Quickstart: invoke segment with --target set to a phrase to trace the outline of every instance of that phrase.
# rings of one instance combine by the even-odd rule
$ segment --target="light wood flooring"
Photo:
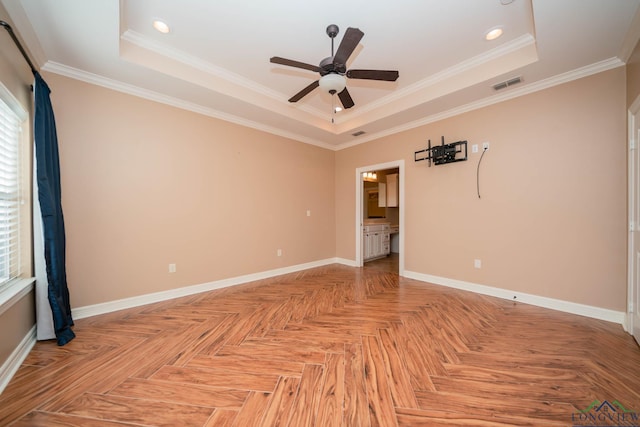
[[[27,426],[413,426],[565,426],[579,424],[575,417],[595,401],[619,402],[628,411],[640,411],[640,350],[633,339],[615,324],[405,279],[392,272],[393,260],[387,259],[358,268],[333,265],[114,313],[78,320],[74,329],[78,337],[63,348],[52,342],[38,342],[0,398],[0,425]]]

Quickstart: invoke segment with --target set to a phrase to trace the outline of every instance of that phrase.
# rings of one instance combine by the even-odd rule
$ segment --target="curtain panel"
[[[37,186],[42,222],[43,241],[47,280],[47,294],[53,320],[54,330],[58,345],[64,345],[73,339],[75,335],[71,328],[74,323],[72,318],[67,284],[65,251],[66,247],[64,220],[61,201],[61,192],[59,158],[57,136],[54,114],[50,98],[50,89],[39,73],[35,71],[35,107],[34,130]]]

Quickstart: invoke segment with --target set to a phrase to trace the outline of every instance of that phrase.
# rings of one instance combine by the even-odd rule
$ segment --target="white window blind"
[[[20,204],[19,179],[20,142],[21,120],[4,101],[0,99],[0,286],[12,279],[18,277],[20,273],[20,215],[19,208]]]

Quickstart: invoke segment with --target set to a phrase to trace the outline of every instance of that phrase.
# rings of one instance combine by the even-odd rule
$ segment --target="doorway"
[[[356,169],[355,177],[356,191],[356,216],[355,220],[356,262],[356,267],[363,267],[365,255],[364,230],[365,224],[372,222],[386,223],[389,214],[388,222],[390,225],[397,226],[397,233],[391,234],[389,243],[390,247],[397,258],[397,272],[401,277],[404,273],[405,250],[404,245],[405,237],[405,202],[405,170],[404,159],[390,162],[366,166]],[[376,176],[376,180],[365,181],[363,173],[376,173],[386,177],[386,171],[393,171],[397,177],[397,208],[381,210],[375,209],[373,216],[378,218],[369,218],[368,211],[369,198],[381,197],[380,192],[386,191],[385,187],[381,186],[377,188],[373,185],[368,185],[369,188],[365,188],[365,182],[373,182],[380,181]],[[385,212],[383,219],[381,212]]]
[[[640,95],[632,105],[628,114],[628,137],[629,141],[628,182],[629,193],[628,198],[629,215],[628,258],[628,307],[627,324],[628,332],[632,334],[640,345],[640,149],[639,145],[640,141]]]

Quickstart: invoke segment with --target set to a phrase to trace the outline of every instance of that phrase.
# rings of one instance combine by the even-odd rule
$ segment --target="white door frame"
[[[371,172],[381,170],[399,168],[399,210],[399,275],[404,276],[405,244],[404,246],[405,236],[405,160],[397,160],[389,162],[361,167],[356,169],[355,174],[356,195],[355,232],[356,251],[355,255],[356,267],[361,267],[364,265],[363,242],[363,235],[362,231],[363,223],[363,181],[362,174],[365,172]]]
[[[634,325],[634,312],[640,308],[635,307],[636,297],[636,293],[640,290],[636,288],[635,275],[639,273],[635,271],[636,267],[635,248],[640,242],[635,242],[634,234],[640,227],[638,219],[640,219],[640,212],[636,212],[639,204],[638,193],[640,190],[636,181],[636,177],[639,171],[635,170],[640,166],[636,161],[638,157],[636,151],[640,149],[639,144],[640,136],[635,135],[636,123],[635,117],[640,111],[640,96],[638,96],[628,110],[628,231],[628,278],[627,307],[627,315],[625,327],[628,332],[633,335],[634,329],[639,329],[640,325]],[[640,337],[636,337],[636,340],[640,341]]]

